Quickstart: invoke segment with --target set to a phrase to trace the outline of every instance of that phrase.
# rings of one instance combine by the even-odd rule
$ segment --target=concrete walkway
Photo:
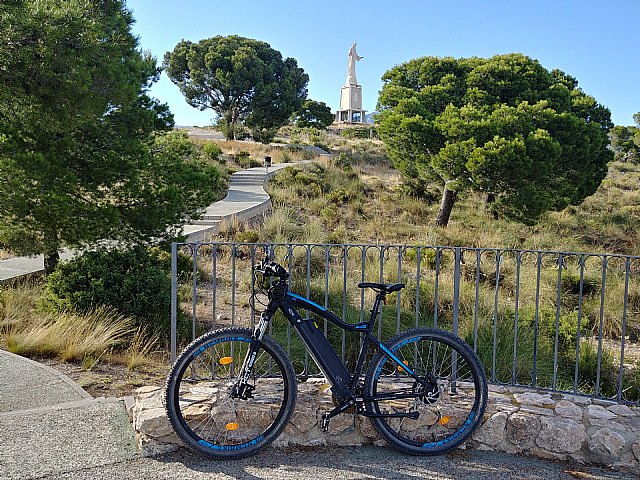
[[[217,233],[223,221],[229,221],[234,217],[238,220],[248,220],[263,214],[271,209],[271,199],[264,189],[264,184],[279,171],[290,166],[308,162],[274,164],[271,168],[261,167],[256,167],[234,173],[230,178],[227,196],[222,200],[207,207],[202,218],[189,225],[184,225],[184,232],[189,242],[200,242]]]
[[[62,474],[71,471],[100,467],[128,461],[139,457],[133,430],[129,421],[124,400],[114,399],[94,399],[77,384],[57,370],[17,355],[0,350],[0,479],[23,479]]]

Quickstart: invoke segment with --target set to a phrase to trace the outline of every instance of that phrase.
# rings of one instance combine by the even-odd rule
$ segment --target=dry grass
[[[128,337],[132,335],[132,320],[116,313],[111,309],[100,307],[89,313],[82,315],[66,312],[57,316],[47,315],[38,315],[27,321],[13,324],[5,330],[4,341],[9,351],[23,355],[36,355],[50,357],[57,357],[64,361],[74,361],[89,357],[95,358],[103,355],[106,350],[118,346]]]
[[[241,152],[248,152],[250,157],[258,161],[262,162],[265,156],[271,156],[273,164],[295,162],[309,159],[315,157],[308,152],[303,150],[299,147],[284,145],[266,145],[258,143],[246,141],[235,141],[217,140],[215,142],[221,149],[225,158],[233,170],[241,167],[233,162],[233,157]],[[210,140],[196,139],[191,139],[196,143],[202,145],[212,142]]]
[[[22,324],[27,319],[34,315],[42,290],[41,286],[34,284],[27,284],[16,288],[6,288],[0,291],[0,332],[6,329]]]
[[[145,328],[139,326],[134,335],[131,344],[127,350],[125,356],[127,369],[132,371],[152,364],[154,355],[159,351],[160,337],[156,334],[150,335]]]

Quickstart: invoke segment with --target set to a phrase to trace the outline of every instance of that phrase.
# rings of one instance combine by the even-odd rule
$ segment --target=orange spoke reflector
[[[403,372],[405,371],[403,367],[398,366],[397,368],[399,372]],[[406,360],[404,360],[403,363],[408,366],[408,363],[410,363]]]
[[[230,431],[237,430],[239,427],[238,423],[234,422],[232,422],[226,424],[226,430]]]
[[[221,359],[220,357],[219,363],[222,365],[227,365],[233,362],[233,358],[231,357],[222,357]]]
[[[449,423],[451,419],[451,417],[449,416],[443,416],[438,422],[441,424],[439,425],[443,425],[443,426]]]

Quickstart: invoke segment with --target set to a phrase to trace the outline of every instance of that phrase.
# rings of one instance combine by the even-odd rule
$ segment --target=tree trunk
[[[457,191],[449,190],[446,185],[443,191],[441,204],[440,209],[436,218],[435,222],[435,226],[443,228],[447,226],[450,216],[453,207],[457,196]]]
[[[499,218],[498,212],[497,212],[489,207],[496,201],[496,199],[495,194],[491,193],[487,194],[486,202],[486,206],[487,206],[486,210],[487,214],[491,216],[494,220],[498,220]]]
[[[52,274],[60,260],[60,256],[58,251],[53,252],[44,254],[44,262],[45,274],[47,275]]]

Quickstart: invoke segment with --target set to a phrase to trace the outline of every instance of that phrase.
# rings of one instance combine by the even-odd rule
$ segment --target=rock
[[[507,439],[513,443],[519,445],[527,443],[535,438],[538,434],[540,430],[540,422],[536,416],[530,414],[518,412],[510,416],[507,422],[506,429]]]
[[[555,408],[555,412],[560,416],[573,419],[578,421],[582,419],[583,415],[582,409],[574,403],[567,400],[562,400],[557,403]]]
[[[591,436],[588,442],[589,450],[610,460],[612,461],[617,460],[626,443],[624,437],[608,428],[601,428],[592,435]]]
[[[483,451],[494,451],[494,449],[485,444],[480,443],[476,448],[476,450]]]
[[[590,398],[577,395],[565,394],[564,399],[569,401],[578,405],[589,405],[592,403]]]
[[[138,409],[141,411],[143,410],[159,408],[164,409],[163,392],[158,390],[159,391],[147,393],[142,395],[137,402]]]
[[[505,386],[495,385],[490,384],[488,387],[489,392],[504,393],[510,393],[510,392],[509,388]]]
[[[508,417],[508,413],[504,412],[498,412],[488,420],[477,430],[473,436],[473,439],[479,442],[492,446],[496,446],[503,442],[505,438],[506,426]]]
[[[622,467],[622,469],[634,470],[638,471],[638,464],[633,453],[629,451],[620,456],[619,460],[611,465],[615,468],[617,467]]]
[[[619,416],[628,417],[632,417],[636,416],[636,413],[629,407],[626,405],[619,404],[608,407],[607,410]]]
[[[611,421],[616,418],[616,414],[599,405],[590,405],[586,407],[586,414],[590,425],[597,426],[608,426]]]
[[[526,413],[532,414],[540,416],[553,416],[553,410],[550,408],[545,408],[527,405],[522,405],[520,409],[521,412]]]
[[[514,398],[518,403],[523,404],[541,407],[545,405],[552,405],[555,403],[550,394],[541,394],[529,392],[524,393],[514,394]]]
[[[567,457],[567,455],[559,453],[553,452],[548,451],[537,447],[533,447],[528,451],[535,457],[541,458],[549,460],[565,460]]]
[[[519,411],[520,409],[521,408],[514,405],[501,404],[496,405],[496,411],[501,411],[506,412],[511,414]]]
[[[541,430],[536,440],[536,445],[552,452],[571,453],[578,451],[587,437],[586,427],[572,419],[560,417],[541,417]]]
[[[516,390],[513,402],[508,388],[500,387],[497,394],[492,388],[484,423],[467,443],[467,448],[528,454],[547,459],[599,462],[640,473],[640,436],[640,411],[627,406],[602,402],[596,403],[582,397],[567,395],[560,396]],[[320,414],[332,409],[331,393],[324,380],[311,379],[299,385],[295,412],[285,430],[273,443],[273,447],[299,446],[386,445],[367,418],[356,416],[354,429],[354,417],[348,414],[338,416],[331,421],[329,433],[323,433],[319,427]],[[164,391],[161,387],[142,387],[135,392],[132,413],[138,441],[143,456],[156,455],[173,450],[181,443],[170,426],[162,403]],[[261,397],[264,401],[253,406],[249,416],[245,410],[236,413],[239,422],[265,427],[271,423],[277,413],[277,407],[267,395]],[[211,395],[210,401],[193,404],[184,414],[192,419],[211,413],[220,416],[230,413],[217,403],[217,392],[204,384],[201,388]],[[402,428],[419,436],[421,428],[428,430],[437,420],[437,415],[422,412],[417,421],[407,422]],[[462,416],[453,406],[443,403],[441,413],[455,419]]]
[[[505,403],[510,404],[512,403],[512,399],[510,396],[501,394],[499,393],[490,392],[489,395],[489,402],[496,403]]]
[[[636,460],[640,461],[640,440],[636,440],[632,445],[631,448]]]
[[[314,405],[309,405],[308,403],[298,402],[295,409],[294,413],[289,421],[299,432],[304,433],[316,426],[318,422],[316,416],[317,411]]]
[[[357,431],[359,431],[361,435],[368,439],[373,439],[378,438],[378,434],[371,422],[369,418],[363,417],[356,417],[356,425]]]
[[[134,391],[134,398],[138,399],[139,398],[145,398],[153,394],[162,390],[162,387],[154,386],[144,386],[139,388]]]
[[[139,432],[153,438],[160,438],[173,435],[173,430],[166,416],[164,409],[160,408],[156,408],[154,409],[149,409],[138,412],[135,416],[134,428]]]

